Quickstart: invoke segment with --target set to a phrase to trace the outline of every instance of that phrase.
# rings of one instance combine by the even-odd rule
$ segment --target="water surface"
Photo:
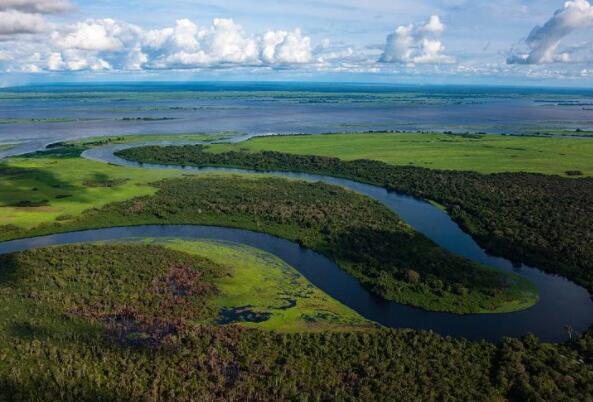
[[[0,90],[0,143],[17,142],[20,146],[0,156],[33,151],[53,142],[94,136],[136,134],[164,134],[231,131],[243,134],[274,134],[342,132],[377,130],[442,131],[522,134],[540,130],[570,129],[593,130],[593,91],[581,90],[469,87],[409,87],[382,85],[300,83],[225,83],[154,84],[53,85],[35,86]]]

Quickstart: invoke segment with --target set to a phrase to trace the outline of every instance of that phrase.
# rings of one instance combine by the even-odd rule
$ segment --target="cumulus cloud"
[[[283,64],[300,63],[308,63],[311,59],[311,42],[309,37],[303,37],[300,30],[298,29],[291,32],[281,31],[271,31],[266,33],[262,38],[260,46],[261,50],[260,53],[262,61],[269,64],[274,64],[279,63]]]
[[[11,35],[29,33],[36,33],[45,31],[48,26],[44,19],[40,15],[23,13],[15,10],[9,10],[5,11],[0,11],[0,35]]]
[[[15,10],[32,14],[46,14],[61,13],[70,11],[75,7],[67,0],[0,0],[0,10]]]
[[[51,36],[54,44],[61,49],[95,51],[110,51],[115,52],[124,49],[124,40],[126,36],[133,40],[136,35],[140,32],[139,28],[129,24],[123,24],[111,19],[103,19],[101,20],[89,20],[75,24],[70,28],[61,32],[55,31]]]
[[[309,37],[303,35],[299,29],[291,31],[269,31],[261,35],[250,35],[231,19],[214,19],[209,26],[201,26],[187,19],[178,20],[174,26],[155,30],[145,30],[138,26],[124,22],[111,19],[94,19],[62,27],[52,33],[45,68],[52,71],[73,70],[129,70],[152,69],[177,69],[234,66],[272,66],[308,63],[311,59],[311,42]]]
[[[263,65],[290,64],[306,63],[311,59],[310,38],[302,35],[299,29],[290,32],[286,31],[269,31],[260,36],[252,36],[244,32],[243,28],[231,19],[214,19],[212,25],[206,27],[197,25],[191,21],[185,19],[177,21],[176,27],[150,31],[142,35],[142,47],[151,56],[149,66],[155,68],[184,67],[232,64]]]
[[[387,36],[386,43],[382,54],[379,61],[385,63],[422,64],[448,64],[456,62],[454,58],[443,53],[445,48],[440,38],[445,29],[445,27],[438,16],[431,16],[428,20],[420,24],[411,24],[404,26],[398,26],[395,31]]]
[[[573,57],[584,52],[590,53],[592,45],[580,46],[559,50],[559,46],[562,40],[576,30],[593,27],[593,6],[586,0],[575,0],[565,2],[564,7],[556,11],[552,17],[542,26],[536,26],[531,32],[525,41],[526,49],[512,49],[511,53],[507,59],[507,63],[512,64],[543,64],[559,62],[568,62],[585,61],[582,57]]]
[[[43,16],[45,14],[50,14],[66,12],[73,8],[72,4],[67,0],[0,0],[0,40],[11,40],[15,35],[28,34],[33,34],[47,31],[50,27]]]

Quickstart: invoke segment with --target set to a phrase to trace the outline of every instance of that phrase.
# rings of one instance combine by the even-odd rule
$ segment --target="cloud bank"
[[[395,31],[387,36],[386,42],[383,53],[378,61],[385,63],[424,64],[450,64],[456,62],[453,57],[443,54],[445,48],[440,38],[445,29],[445,27],[438,16],[431,16],[426,22],[419,24],[412,24],[404,26],[398,26]]]
[[[556,11],[552,17],[542,26],[536,26],[525,40],[526,50],[512,49],[506,63],[511,64],[541,64],[575,62],[583,62],[591,59],[592,47],[590,43],[585,45],[575,46],[559,50],[559,46],[562,40],[572,33],[578,30],[593,27],[593,6],[586,0],[573,0],[565,3],[563,8]]]
[[[285,66],[309,63],[312,59],[310,38],[303,35],[299,29],[268,31],[261,35],[250,35],[231,19],[214,19],[209,26],[201,26],[187,19],[178,20],[174,26],[153,30],[146,30],[136,25],[112,19],[90,19],[85,21],[53,28],[41,43],[29,43],[27,47],[12,52],[12,57],[4,56],[5,60],[35,59],[11,68],[31,70],[31,62],[40,70],[57,71],[158,70],[165,69],[220,68],[230,66]],[[28,14],[13,10],[0,13],[0,17],[4,14],[15,18],[1,19],[0,34],[11,34],[40,32],[48,28],[39,14]]]
[[[0,11],[0,37],[3,36],[31,33],[37,33],[45,31],[47,29],[48,25],[42,15],[25,13],[15,10],[10,9],[5,11]]]
[[[0,10],[15,10],[31,14],[37,13],[38,14],[51,14],[68,12],[74,9],[74,6],[67,0],[0,0]]]
[[[73,10],[73,5],[67,0],[0,0],[0,40],[4,41],[9,40],[15,35],[30,34],[40,33],[49,30],[51,25],[45,21],[44,15],[49,14],[54,14],[67,12]]]
[[[541,26],[535,27],[519,47],[506,54],[511,38],[491,37],[494,24],[484,27],[484,36],[473,38],[474,26],[482,26],[479,18],[469,21],[475,12],[487,13],[490,22],[493,13],[503,19],[493,35],[497,35],[509,18],[524,25],[524,19],[538,15],[538,10],[545,9],[544,20],[554,9],[524,4],[524,0],[510,0],[499,3],[462,0],[443,0],[436,3],[444,6],[430,8],[415,4],[409,8],[421,10],[414,16],[398,14],[404,23],[420,18],[420,23],[400,24],[391,33],[387,14],[374,16],[372,34],[364,27],[343,26],[336,31],[332,26],[315,27],[307,21],[304,26],[315,40],[298,28],[276,28],[263,31],[249,32],[231,18],[216,18],[200,22],[183,18],[163,27],[151,28],[112,18],[92,18],[76,22],[74,14],[61,17],[74,9],[73,0],[0,0],[0,73],[41,72],[62,73],[73,72],[127,72],[159,76],[170,70],[207,71],[219,76],[236,71],[240,75],[276,70],[302,77],[318,73],[323,74],[345,73],[384,74],[389,77],[421,76],[462,77],[527,77],[535,79],[592,77],[593,44],[589,42],[570,43],[574,33],[593,27],[593,0],[569,0]],[[445,49],[443,38],[448,29],[437,14],[445,15],[454,27],[446,39],[452,50]],[[466,21],[460,22],[458,12]],[[491,43],[494,50],[486,52]],[[512,10],[523,10],[511,15]]]

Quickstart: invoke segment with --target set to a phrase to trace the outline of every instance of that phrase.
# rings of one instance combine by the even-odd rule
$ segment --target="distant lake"
[[[301,83],[203,83],[98,84],[59,84],[0,89],[0,143],[23,143],[11,152],[37,149],[50,142],[101,135],[156,134],[231,131],[247,134],[267,134],[312,133],[387,130],[476,132],[520,134],[554,130],[593,130],[593,90],[571,89],[501,88],[455,86],[413,87],[363,84]]]

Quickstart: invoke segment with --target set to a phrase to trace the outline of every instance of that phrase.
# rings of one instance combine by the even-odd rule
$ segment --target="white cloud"
[[[53,71],[62,70],[101,70],[179,69],[224,66],[270,66],[290,64],[306,63],[311,60],[311,47],[310,38],[305,36],[297,28],[293,31],[269,31],[260,36],[249,35],[231,19],[214,19],[210,26],[200,26],[187,19],[178,20],[174,26],[156,30],[145,30],[135,25],[110,19],[101,19],[82,22],[66,27],[62,27],[51,34],[51,50],[47,56],[46,68]]]
[[[69,0],[0,0],[0,40],[5,41],[13,39],[18,35],[39,33],[48,31],[51,25],[47,23],[43,15],[48,14],[61,13],[74,9]]]
[[[0,62],[6,61],[10,61],[14,59],[14,57],[10,52],[6,51],[0,51]]]
[[[255,65],[267,65],[305,63],[311,59],[310,38],[303,36],[298,28],[291,32],[283,31],[269,31],[260,36],[254,36],[246,34],[240,25],[236,24],[232,19],[214,19],[211,27],[200,27],[187,19],[177,21],[176,27],[150,31],[143,35],[142,42],[148,53],[152,56],[149,66],[155,68],[186,67],[195,67],[211,65],[238,64]]]
[[[67,0],[0,0],[0,10],[15,10],[27,13],[36,14],[34,13],[44,14],[61,13],[70,11],[74,9],[74,6]]]
[[[576,30],[593,27],[593,6],[586,0],[575,0],[565,2],[564,7],[556,11],[552,17],[542,26],[536,26],[531,32],[525,41],[526,49],[512,49],[511,53],[507,59],[507,63],[512,64],[538,64],[576,62],[585,61],[582,56],[583,49],[590,53],[591,45],[579,46],[562,50],[559,50],[559,46],[562,40]],[[574,58],[574,55],[581,54],[581,57]]]
[[[272,64],[281,64],[308,63],[311,59],[311,42],[309,37],[303,37],[299,28],[291,32],[281,31],[270,31],[265,34],[261,40],[261,58],[265,63]]]
[[[109,51],[114,52],[123,50],[124,46],[123,39],[127,36],[132,39],[140,30],[132,25],[119,23],[111,19],[103,19],[101,20],[89,20],[82,22],[76,24],[64,32],[55,31],[51,36],[54,44],[58,47],[64,49],[71,49],[93,51]]]
[[[80,22],[70,26],[62,27],[51,34],[51,41],[48,46],[51,50],[45,68],[52,71],[71,70],[69,71],[90,70],[94,71],[103,70],[139,70],[148,60],[146,55],[142,51],[141,43],[144,32],[140,27],[111,19],[100,19]]]
[[[35,14],[29,14],[14,10],[8,10],[6,11],[0,11],[0,35],[10,35],[42,32],[49,27],[42,16]]]
[[[405,26],[398,26],[395,31],[387,36],[386,42],[383,53],[378,61],[388,63],[419,64],[448,64],[456,62],[453,57],[443,54],[445,47],[440,39],[441,34],[445,31],[445,27],[438,16],[431,16],[427,21],[421,24],[412,24]]]

